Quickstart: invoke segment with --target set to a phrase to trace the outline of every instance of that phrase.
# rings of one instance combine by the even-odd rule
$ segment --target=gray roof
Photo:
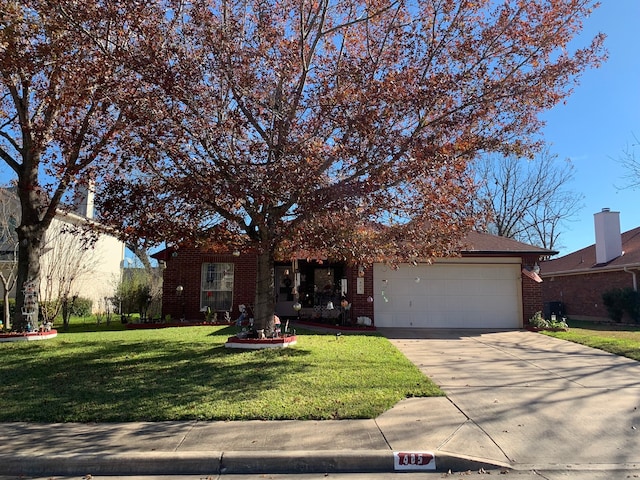
[[[636,268],[640,267],[640,226],[621,234],[623,255],[603,264],[596,264],[596,249],[594,244],[559,258],[543,262],[541,265],[541,270],[540,275],[543,277],[561,273],[565,274],[594,273],[601,271],[620,270],[632,266]]]
[[[491,254],[536,255],[542,257],[546,257],[557,254],[558,252],[520,242],[510,238],[498,236],[482,232],[472,231],[466,236],[465,243],[466,247],[462,249],[462,253],[473,254]]]

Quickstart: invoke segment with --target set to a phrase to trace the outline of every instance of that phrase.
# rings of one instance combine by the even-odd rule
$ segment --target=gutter
[[[625,271],[623,272],[629,273],[632,275],[633,279],[633,288],[634,292],[637,292],[638,291],[637,286],[637,282],[636,273],[630,270],[629,270],[627,266],[625,266],[623,270]]]
[[[640,263],[633,264],[629,264],[625,266],[616,266],[598,267],[596,270],[592,267],[588,267],[584,269],[578,270],[574,269],[570,270],[547,272],[541,272],[540,276],[543,278],[548,278],[556,276],[566,276],[579,275],[587,273],[614,272],[612,271],[623,271],[627,272],[627,269],[640,269]]]

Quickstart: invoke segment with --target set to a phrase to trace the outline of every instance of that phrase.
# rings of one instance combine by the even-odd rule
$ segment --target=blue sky
[[[626,149],[631,147],[640,136],[640,0],[603,0],[602,4],[585,23],[585,27],[578,41],[584,46],[598,31],[607,34],[605,44],[610,58],[598,69],[590,70],[584,74],[574,92],[564,105],[559,105],[543,116],[547,123],[543,131],[545,140],[550,144],[551,152],[557,154],[559,160],[570,158],[575,168],[575,179],[566,188],[584,195],[584,205],[575,220],[567,224],[559,240],[560,256],[595,243],[592,215],[606,207],[619,212],[622,232],[640,226],[640,206],[638,202],[640,191],[618,188],[625,184],[624,176],[626,172],[618,162]],[[640,159],[640,146],[635,146],[636,157]]]

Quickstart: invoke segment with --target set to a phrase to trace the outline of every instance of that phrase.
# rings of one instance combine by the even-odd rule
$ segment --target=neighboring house
[[[86,194],[75,213],[59,211],[52,223],[45,236],[43,253],[41,257],[41,272],[39,286],[39,300],[44,301],[57,299],[61,291],[68,289],[69,296],[76,296],[92,299],[94,311],[105,310],[105,298],[113,297],[120,280],[125,251],[125,245],[114,236],[103,233],[96,233],[94,242],[87,248],[86,238],[79,235],[81,228],[89,222],[93,222],[93,194]],[[0,189],[0,200],[8,212],[0,221],[13,223],[13,229],[19,222],[20,209],[17,197],[12,189]],[[16,237],[1,238],[0,249],[5,270],[12,263]],[[11,297],[15,297],[15,288],[11,293]]]
[[[436,259],[431,263],[402,264],[395,268],[382,264],[375,264],[370,269],[327,260],[300,259],[279,263],[275,267],[276,313],[282,317],[293,317],[330,322],[372,322],[379,327],[444,328],[522,328],[534,313],[543,308],[540,281],[535,272],[538,263],[556,252],[524,244],[510,239],[471,231],[460,257]],[[202,320],[207,307],[218,313],[218,320],[228,311],[234,321],[239,315],[239,305],[251,306],[254,300],[256,273],[256,256],[248,253],[219,253],[219,249],[168,248],[152,255],[165,266],[163,277],[163,313],[175,319]],[[351,306],[347,311],[340,307],[343,299]],[[301,308],[298,313],[293,307],[297,302]]]
[[[620,227],[619,212],[612,212],[608,208],[594,214],[594,222],[596,243],[587,247],[562,257],[544,262],[541,266],[540,276],[544,279],[543,294],[545,305],[561,304],[562,313],[571,318],[580,320],[608,320],[608,314],[602,300],[603,293],[614,288],[632,288],[637,291],[638,274],[640,274],[640,226],[621,234]]]

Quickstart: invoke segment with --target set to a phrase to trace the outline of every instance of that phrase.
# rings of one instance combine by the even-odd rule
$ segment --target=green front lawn
[[[298,333],[298,345],[282,350],[242,351],[224,348],[225,340],[236,332],[234,327],[172,327],[155,330],[128,330],[64,333],[60,330],[57,338],[36,342],[0,343],[0,421],[73,422],[158,421],[168,420],[317,419],[374,418],[405,397],[444,395],[441,391],[384,338],[376,335],[343,335],[339,338],[332,334]]]
[[[566,332],[542,332],[547,335],[581,344],[600,349],[618,355],[627,357],[635,360],[640,361],[640,326],[620,326],[608,324],[598,324],[589,322],[569,321],[570,330]]]

